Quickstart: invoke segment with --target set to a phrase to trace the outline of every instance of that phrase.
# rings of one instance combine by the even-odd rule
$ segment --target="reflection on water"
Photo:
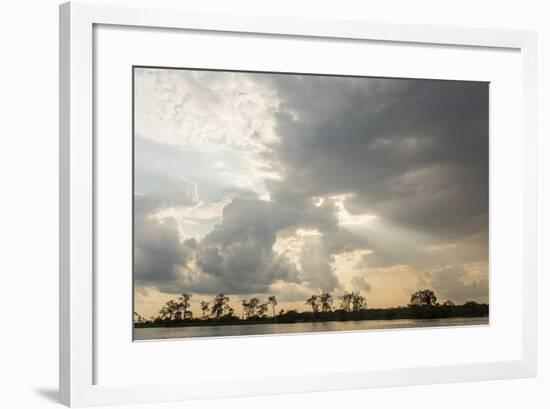
[[[203,337],[260,335],[277,334],[319,332],[348,331],[379,329],[456,326],[479,325],[486,325],[489,321],[489,317],[473,317],[469,318],[417,319],[346,321],[342,322],[337,321],[327,322],[312,322],[285,324],[226,325],[222,326],[206,326],[171,328],[158,327],[154,328],[140,328],[134,329],[134,340],[146,340],[180,338]]]

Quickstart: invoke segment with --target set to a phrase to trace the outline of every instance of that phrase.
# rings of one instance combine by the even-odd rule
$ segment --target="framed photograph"
[[[61,179],[60,330],[60,396],[68,406],[160,401],[523,377],[536,375],[536,235],[535,34],[530,32],[208,13],[152,7],[125,7],[70,2],[60,6]]]
[[[395,78],[133,66],[134,277],[134,340],[367,330],[371,329],[489,325],[488,241],[489,191],[489,82]]]

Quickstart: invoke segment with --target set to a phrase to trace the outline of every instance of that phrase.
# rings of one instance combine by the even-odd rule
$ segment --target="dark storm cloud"
[[[159,210],[154,204],[162,202],[154,194],[144,196],[135,195],[135,277],[138,284],[154,286],[165,292],[174,293],[184,291],[204,293],[213,293],[248,294],[266,292],[274,282],[300,283],[298,272],[295,265],[285,257],[273,251],[277,231],[284,225],[285,221],[270,217],[273,212],[273,203],[251,198],[236,198],[224,208],[222,222],[211,232],[199,241],[183,238],[178,228],[176,220],[170,217],[159,219],[154,214]]]
[[[219,282],[226,292],[244,294],[264,292],[276,281],[299,282],[298,273],[295,266],[285,257],[273,252],[273,246],[277,238],[276,233],[285,223],[276,214],[273,203],[251,198],[236,198],[223,209],[222,223],[216,226],[214,230],[204,237],[200,244],[198,263],[204,273],[216,277]]]
[[[387,219],[422,230],[453,236],[487,227],[488,196],[488,86],[484,83],[467,82],[290,76],[272,76],[268,79],[273,82],[283,102],[277,116],[277,133],[281,139],[266,156],[274,168],[284,175],[283,181],[272,181],[269,185],[274,200],[286,200],[288,196],[305,197],[351,193],[352,197],[346,200],[346,209],[352,213],[373,212]]]
[[[334,199],[328,198],[317,206],[313,200],[315,195],[307,195],[293,189],[293,181],[267,180],[266,185],[272,195],[272,207],[275,211],[269,216],[280,221],[279,229],[291,227],[316,228],[323,236],[323,243],[328,254],[336,254],[365,247],[367,243],[365,238],[339,224],[338,209]],[[286,187],[281,190],[281,186]]]
[[[178,292],[181,281],[182,269],[185,269],[192,260],[197,245],[193,238],[182,242],[176,220],[172,218],[166,218],[159,220],[149,217],[137,218],[134,227],[135,231],[134,242],[134,277],[137,283],[143,285],[154,285],[167,292]]]
[[[134,193],[134,276],[137,283],[142,284],[160,283],[165,289],[175,290],[179,279],[181,269],[186,267],[192,259],[196,243],[194,239],[182,241],[177,222],[174,218],[168,217],[161,219],[154,217],[158,211],[172,207],[190,206],[196,203],[194,184],[182,178],[167,178],[154,173],[149,173],[138,170],[136,174],[136,190],[148,193]]]

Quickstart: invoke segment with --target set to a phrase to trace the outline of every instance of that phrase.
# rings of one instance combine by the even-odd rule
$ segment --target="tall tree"
[[[159,313],[159,317],[163,320],[172,320],[179,319],[181,318],[181,314],[179,304],[175,301],[170,299],[160,311]]]
[[[268,304],[272,306],[273,317],[275,317],[275,307],[277,306],[278,302],[275,296],[273,295],[268,297]]]
[[[242,312],[242,318],[243,320],[248,317],[247,312],[248,312],[249,304],[247,300],[245,299],[243,299],[241,303],[242,307],[243,307]]]
[[[333,299],[331,294],[327,292],[325,292],[320,295],[319,299],[321,306],[321,310],[324,312],[328,312],[332,311],[332,305]]]
[[[207,317],[210,310],[209,303],[205,301],[201,301],[200,303],[200,307],[202,312],[202,319],[204,319]]]
[[[356,312],[359,311],[366,309],[367,306],[365,297],[364,297],[359,293],[361,292],[352,292],[351,295],[351,305],[352,311]]]
[[[425,290],[420,290],[412,294],[410,300],[410,305],[424,305],[428,306],[435,305],[437,301],[437,297],[433,291],[429,289],[423,289]]]
[[[257,309],[257,313],[258,317],[263,318],[267,317],[266,316],[266,313],[268,309],[268,304],[266,303],[262,303],[258,305]]]
[[[319,312],[319,307],[318,298],[320,298],[316,295],[313,295],[305,301],[306,305],[310,305],[312,309],[312,312],[315,313]]]
[[[178,299],[179,307],[181,310],[184,319],[188,319],[192,318],[192,314],[190,310],[190,300],[192,296],[192,295],[187,293],[183,293]]]
[[[251,298],[247,306],[247,314],[246,312],[247,318],[251,318],[256,316],[257,314],[257,308],[260,302],[259,299],[254,297],[255,298]]]
[[[345,291],[343,295],[339,297],[340,301],[340,308],[347,312],[350,312],[352,307],[351,307],[353,296],[353,294],[346,291]]]
[[[214,298],[213,303],[211,309],[211,313],[215,319],[220,319],[223,315],[225,311],[225,309],[224,308],[229,301],[229,298],[222,293],[220,293]]]

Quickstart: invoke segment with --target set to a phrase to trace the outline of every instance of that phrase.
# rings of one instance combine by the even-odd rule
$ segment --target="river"
[[[173,339],[199,337],[216,337],[283,334],[294,333],[328,332],[345,331],[392,329],[460,326],[481,325],[486,325],[490,322],[488,317],[474,317],[472,318],[415,319],[377,320],[349,321],[311,322],[285,324],[281,323],[275,324],[231,325],[184,327],[164,327],[138,328],[134,329],[134,340],[138,341],[143,340]]]

